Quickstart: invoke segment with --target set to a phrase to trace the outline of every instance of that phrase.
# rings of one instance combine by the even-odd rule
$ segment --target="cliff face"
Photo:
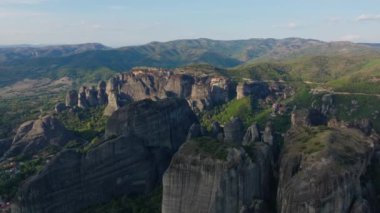
[[[260,140],[260,137],[251,137],[252,132],[248,130],[245,137],[245,148],[241,147],[242,142],[234,141],[235,144],[219,141],[214,138],[205,137],[191,139],[183,145],[173,158],[170,165],[163,178],[163,192],[162,213],[192,213],[194,212],[203,213],[258,212],[270,212],[269,204],[273,195],[271,186],[274,186],[272,170],[273,154],[272,146]]]
[[[127,73],[124,73],[110,79],[107,83],[103,82],[99,82],[97,89],[93,88],[81,87],[79,92],[73,90],[68,92],[66,98],[66,107],[71,108],[77,107],[86,108],[101,105],[107,105],[104,114],[109,116],[119,108],[127,103],[146,99],[157,100],[172,97],[182,98],[187,100],[192,109],[196,112],[202,111],[216,105],[225,103],[230,100],[234,89],[232,82],[229,78],[218,75],[193,74],[190,72],[186,72],[178,70],[165,70],[154,68],[136,68]]]
[[[372,199],[370,194],[366,188],[367,182],[363,181],[367,167],[370,163],[374,147],[375,141],[358,130],[346,128],[328,128],[296,126],[289,131],[285,139],[285,146],[282,153],[279,175],[279,184],[277,198],[279,212],[289,213],[326,212],[375,212],[377,210],[369,208],[368,202]]]
[[[148,69],[135,69],[129,73],[121,74],[119,83],[120,93],[120,98],[135,101],[145,99],[150,99],[154,100],[169,97],[178,97],[187,99],[193,109],[197,111],[201,111],[214,105],[227,102],[230,98],[229,96],[233,88],[229,79],[221,76],[197,76],[168,70]]]
[[[163,172],[167,167],[173,154],[185,140],[189,129],[192,123],[196,122],[196,117],[185,100],[177,99],[169,99],[155,102],[148,100],[134,103],[115,112],[111,117],[107,125],[106,135],[111,138],[86,153],[81,153],[70,150],[64,151],[39,174],[32,178],[21,189],[20,212],[35,213],[47,212],[52,213],[59,212],[66,213],[75,212],[92,205],[108,201],[118,196],[134,194],[143,195],[148,193],[160,182]]]

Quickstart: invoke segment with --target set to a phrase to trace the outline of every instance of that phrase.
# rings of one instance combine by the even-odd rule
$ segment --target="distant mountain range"
[[[124,72],[136,66],[151,66],[169,68],[184,66],[192,64],[207,64],[222,68],[230,68],[263,62],[280,62],[298,59],[304,57],[315,57],[319,56],[352,58],[380,56],[380,44],[359,44],[347,42],[325,42],[316,40],[296,38],[278,39],[256,39],[225,41],[214,40],[201,38],[189,40],[179,40],[167,42],[153,42],[145,45],[124,47],[113,49],[100,44],[89,44],[35,47],[21,46],[0,48],[0,85],[5,85],[26,78],[49,77],[53,78],[65,76],[75,77],[83,76],[101,69],[110,72]]]
[[[43,46],[24,45],[4,46],[0,46],[0,62],[3,62],[13,60],[28,59],[32,58],[53,57],[62,57],[82,53],[88,51],[98,50],[102,50],[111,49],[101,44],[95,43],[86,43],[88,44],[70,45],[65,45]]]

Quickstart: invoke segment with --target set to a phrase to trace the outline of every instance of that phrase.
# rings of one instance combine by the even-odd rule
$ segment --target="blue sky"
[[[328,41],[345,40],[357,42],[380,42],[380,2],[376,0],[234,0],[100,0],[0,0],[0,44],[67,44],[91,42],[99,42],[111,46],[117,46],[141,44],[153,41],[164,41],[189,38],[207,38],[227,40],[234,39],[259,38],[277,38],[294,37],[313,38]]]

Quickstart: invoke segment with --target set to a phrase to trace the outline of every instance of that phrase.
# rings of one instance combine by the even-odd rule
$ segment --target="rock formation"
[[[78,107],[80,108],[87,109],[89,107],[86,95],[87,87],[84,86],[80,88],[78,95]]]
[[[104,81],[98,82],[98,88],[82,86],[77,94],[76,90],[69,91],[66,97],[66,106],[72,108],[76,106],[85,109],[102,105],[107,105],[104,114],[109,116],[115,111],[127,103],[147,99],[155,100],[164,99],[168,97],[177,97],[187,99],[190,105],[194,111],[201,111],[215,105],[221,104],[226,102],[231,99],[232,84],[229,78],[218,76],[211,76],[207,75],[199,76],[177,72],[173,70],[164,70],[152,68],[135,68],[131,72],[120,74],[112,78],[106,83]]]
[[[210,75],[198,76],[184,73],[180,73],[173,70],[166,70],[154,69],[135,69],[128,73],[121,74],[120,85],[120,97],[135,101],[149,98],[153,100],[169,97],[178,97],[187,99],[191,107],[196,111],[201,111],[215,105],[224,103],[230,99],[230,95],[232,88],[232,84],[228,78],[220,76],[208,76]]]
[[[120,105],[119,100],[119,79],[115,77],[109,80],[106,87],[106,93],[108,97],[108,101],[107,99],[108,104],[104,112],[104,115],[109,116],[118,109],[119,109]]]
[[[207,213],[254,212],[263,213],[272,211],[269,204],[273,196],[274,184],[272,171],[273,153],[270,145],[262,142],[260,138],[252,137],[252,129],[246,132],[246,138],[256,138],[244,149],[238,145],[242,143],[235,140],[235,145],[224,143],[208,137],[194,138],[185,143],[174,156],[168,169],[164,174],[163,183],[163,194],[162,213],[190,213],[194,212]],[[232,123],[237,123],[237,119]],[[249,150],[249,154],[244,150]]]
[[[13,157],[21,154],[22,155],[31,156],[41,150],[50,145],[58,146],[59,147],[63,147],[67,142],[73,138],[72,134],[68,131],[65,128],[61,122],[55,118],[51,116],[46,116],[34,121],[29,121],[24,123],[19,127],[15,136],[12,143],[11,147],[4,155],[4,157]]]
[[[255,123],[248,128],[245,135],[243,139],[242,145],[248,146],[254,144],[256,142],[260,141],[260,133],[258,127],[259,126]]]
[[[89,107],[94,107],[98,106],[99,102],[98,104],[98,92],[95,88],[95,87],[92,86],[92,87],[86,89],[85,94],[86,92],[86,101]]]
[[[279,212],[287,213],[310,212],[368,212],[368,202],[372,199],[365,187],[367,184],[365,177],[367,167],[370,163],[374,147],[374,140],[368,137],[359,130],[355,129],[336,127],[327,128],[323,127],[312,127],[296,125],[288,132],[285,138],[285,145],[282,151],[279,175],[279,182],[277,198],[277,207]],[[374,208],[369,212],[377,212]]]
[[[78,212],[82,209],[92,205],[109,201],[116,197],[126,195],[146,195],[161,182],[162,175],[167,168],[173,155],[186,139],[188,131],[192,124],[197,122],[197,118],[184,99],[168,99],[155,102],[150,100],[146,100],[133,103],[116,111],[110,118],[107,124],[106,131],[107,140],[85,153],[72,150],[64,151],[48,164],[43,171],[24,184],[21,191],[19,204],[21,212],[30,213],[69,213]]]
[[[237,85],[236,89],[237,99],[240,99],[249,96],[253,96],[253,98],[260,99],[264,99],[268,97],[268,96],[279,97],[283,98],[287,95],[288,89],[286,85],[282,82],[276,82],[254,81],[244,81],[246,82],[241,82]]]
[[[105,81],[100,81],[98,84],[98,93],[97,95],[98,103],[100,106],[107,105],[108,103],[108,99],[107,95],[106,90],[107,85]]]
[[[76,107],[78,104],[78,94],[76,90],[71,90],[67,93],[66,98],[66,106],[69,107]]]
[[[244,126],[242,120],[239,118],[234,118],[224,126],[224,141],[241,145],[243,137],[244,137]]]

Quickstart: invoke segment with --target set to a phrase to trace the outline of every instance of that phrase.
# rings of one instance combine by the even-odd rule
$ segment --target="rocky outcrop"
[[[98,101],[98,91],[94,88],[96,87],[89,87],[91,88],[87,88],[85,92],[86,94],[86,101],[89,107],[94,107],[98,106],[99,102]]]
[[[78,95],[78,107],[81,108],[86,109],[90,106],[88,104],[86,95],[87,87],[84,86],[80,88]]]
[[[254,98],[254,99],[258,99],[273,98],[273,99],[282,98],[284,99],[292,93],[291,88],[288,87],[284,82],[268,81],[245,81],[239,83],[236,88],[237,99],[241,99],[245,97],[250,96]]]
[[[107,85],[105,81],[100,81],[98,84],[98,93],[97,95],[98,103],[100,106],[107,105],[108,103],[108,97],[106,91],[106,89]]]
[[[114,77],[109,80],[106,87],[106,93],[108,98],[107,102],[108,104],[105,109],[104,114],[104,115],[109,116],[118,109],[120,108],[119,93],[120,93],[119,88],[119,78]]]
[[[152,68],[136,68],[127,73],[120,74],[112,78],[106,83],[103,81],[99,82],[97,89],[93,88],[82,87],[75,99],[75,90],[68,93],[66,99],[66,105],[72,107],[77,106],[84,109],[101,105],[107,105],[104,114],[108,116],[127,103],[146,99],[157,100],[172,97],[182,98],[186,99],[193,110],[199,112],[214,106],[225,103],[232,98],[233,90],[233,85],[230,79],[226,77],[215,75],[202,75],[187,73],[177,70],[167,70]]]
[[[365,187],[366,183],[364,178],[367,167],[370,163],[374,147],[374,141],[358,130],[354,129],[337,127],[328,129],[324,127],[316,127],[294,126],[287,134],[285,138],[285,144],[282,154],[279,175],[279,183],[277,199],[278,204],[277,207],[279,212],[287,213],[330,212],[368,212],[368,201],[371,200]],[[378,212],[374,208],[369,212]]]
[[[187,213],[200,212],[198,213],[209,212],[221,213],[238,212],[245,205],[249,206],[255,194],[255,186],[253,181],[255,178],[255,166],[242,149],[234,149],[228,150],[228,156],[226,160],[203,159],[196,155],[189,155],[182,153],[186,151],[181,149],[175,156],[170,167],[164,176],[163,185],[164,189],[162,209],[162,213],[172,213],[176,212]]]
[[[239,145],[241,145],[243,137],[244,137],[244,125],[241,119],[239,118],[234,118],[224,126],[224,141],[226,142],[235,143]]]
[[[144,69],[141,68],[132,70],[130,73],[123,73],[120,78],[120,98],[135,101],[146,99],[156,100],[168,97],[178,97],[187,99],[191,107],[196,111],[201,111],[208,108],[228,101],[231,97],[232,84],[228,78],[220,76],[212,76],[208,75],[198,76],[182,73],[172,70],[152,69],[154,68]]]
[[[186,139],[190,126],[198,120],[184,99],[168,99],[155,102],[150,100],[146,100],[133,103],[116,111],[110,118],[106,128],[106,135],[108,139],[89,151],[84,153],[68,150],[61,153],[39,174],[31,179],[22,187],[20,199],[20,211],[24,213],[67,213],[76,212],[91,205],[107,202],[116,197],[126,195],[146,195],[161,182],[162,175],[169,165],[172,156]]]
[[[253,138],[244,149],[240,145],[241,141],[234,144],[226,143],[208,137],[194,138],[185,143],[174,156],[168,169],[164,174],[163,183],[163,192],[162,213],[190,213],[194,212],[205,213],[256,212],[261,213],[274,211],[270,207],[269,203],[273,196],[274,185],[272,172],[273,154],[271,145],[261,142],[262,138],[251,137],[252,133],[250,129],[246,134],[246,138]]]
[[[67,93],[66,98],[66,106],[69,107],[76,107],[78,104],[78,92],[75,90],[71,90]]]
[[[29,121],[24,123],[19,127],[15,136],[12,143],[11,147],[4,155],[4,157],[13,157],[18,155],[22,155],[31,156],[37,153],[48,146],[51,145],[59,147],[63,147],[69,140],[73,139],[73,135],[68,131],[67,131],[63,125],[59,120],[52,116],[46,116],[34,121]]]
[[[247,146],[252,145],[256,142],[260,141],[260,132],[256,123],[254,123],[248,128],[245,135],[243,139],[242,145],[243,145]]]

